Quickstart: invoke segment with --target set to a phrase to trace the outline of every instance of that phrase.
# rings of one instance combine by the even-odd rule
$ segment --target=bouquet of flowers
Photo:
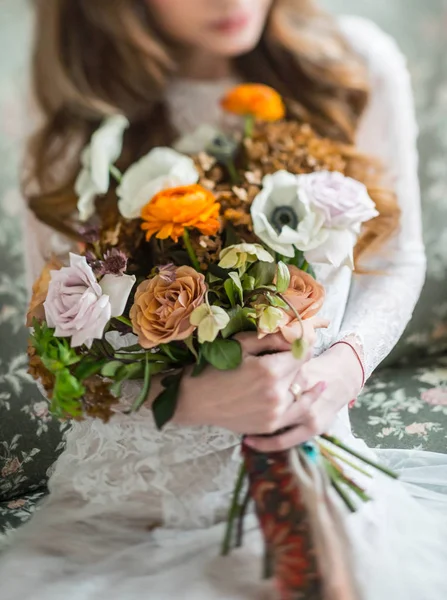
[[[141,391],[128,412],[137,411],[147,399],[153,375],[163,374],[163,389],[152,405],[156,425],[161,429],[174,416],[182,375],[188,367],[196,377],[209,365],[221,370],[237,369],[242,360],[241,346],[234,335],[249,330],[263,336],[281,332],[298,360],[309,356],[313,330],[326,324],[316,317],[324,302],[324,288],[316,281],[312,264],[353,265],[353,252],[362,224],[378,214],[364,184],[345,176],[346,164],[343,145],[318,137],[309,126],[286,118],[285,102],[274,90],[265,86],[252,84],[232,89],[221,102],[225,110],[242,116],[244,132],[221,132],[205,125],[172,148],[158,146],[123,172],[117,166],[128,121],[119,115],[106,119],[82,154],[82,167],[76,183],[79,216],[73,219],[80,236],[79,252],[63,259],[54,256],[35,283],[27,323],[33,327],[29,348],[30,372],[45,387],[54,415],[64,418],[98,417],[107,422],[115,411],[126,380],[141,379]],[[329,489],[333,487],[351,510],[356,507],[352,495],[367,501],[366,493],[345,471],[344,464],[366,473],[359,456],[332,437],[323,436],[288,452],[261,455],[242,443],[242,464],[231,504],[223,554],[242,542],[243,518],[251,498],[254,502],[266,543],[266,573],[275,576],[281,598],[354,598],[356,594],[347,559],[347,542]]]

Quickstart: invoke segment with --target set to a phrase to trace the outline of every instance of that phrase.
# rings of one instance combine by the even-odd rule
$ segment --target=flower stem
[[[237,185],[241,182],[240,181],[239,175],[235,166],[234,161],[230,158],[225,164],[229,173],[232,184]]]
[[[301,270],[307,273],[309,268],[309,264],[307,260],[304,260],[304,261],[301,267]]]
[[[245,462],[243,461],[240,466],[231,504],[228,515],[227,527],[225,532],[225,536],[223,541],[221,553],[223,556],[227,556],[230,551],[234,522],[240,510],[239,503],[239,498],[246,475]]]
[[[121,183],[122,178],[122,174],[116,166],[112,165],[110,165],[109,169],[110,173],[117,183]]]
[[[250,139],[253,135],[254,126],[255,122],[254,116],[250,114],[245,116],[244,129],[244,136],[246,139]]]
[[[188,230],[185,228],[183,231],[183,238],[185,245],[185,247],[188,253],[190,259],[195,269],[200,272],[201,271],[200,264],[197,257],[195,252],[192,246]]]
[[[398,479],[398,475],[392,471],[373,461],[345,445],[338,439],[328,435],[321,435],[320,437],[326,441],[338,447],[363,462],[380,471],[385,474],[394,479]]]

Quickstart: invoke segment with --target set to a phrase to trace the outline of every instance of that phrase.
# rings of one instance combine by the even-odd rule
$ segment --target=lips
[[[211,28],[215,31],[228,34],[237,33],[244,29],[248,25],[250,21],[250,14],[243,12],[245,13],[239,13],[223,19],[211,23]]]

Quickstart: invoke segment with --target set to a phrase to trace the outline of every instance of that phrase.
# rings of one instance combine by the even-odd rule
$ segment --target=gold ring
[[[299,400],[298,399],[302,394],[302,390],[301,386],[297,383],[294,383],[290,386],[290,390],[291,392],[295,398],[295,400]]]

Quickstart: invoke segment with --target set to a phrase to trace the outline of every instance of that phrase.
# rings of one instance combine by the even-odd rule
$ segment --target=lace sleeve
[[[364,57],[367,62],[371,76],[372,97],[359,131],[358,142],[360,149],[381,158],[387,168],[388,183],[396,190],[402,211],[400,228],[379,255],[368,261],[365,267],[381,271],[378,275],[354,275],[349,299],[337,341],[352,338],[359,344],[367,377],[389,353],[397,342],[411,317],[425,279],[425,256],[421,229],[420,196],[417,171],[418,163],[416,144],[417,130],[410,79],[403,56],[393,40],[372,23],[356,17],[348,17],[341,20],[342,28],[355,49]]]

